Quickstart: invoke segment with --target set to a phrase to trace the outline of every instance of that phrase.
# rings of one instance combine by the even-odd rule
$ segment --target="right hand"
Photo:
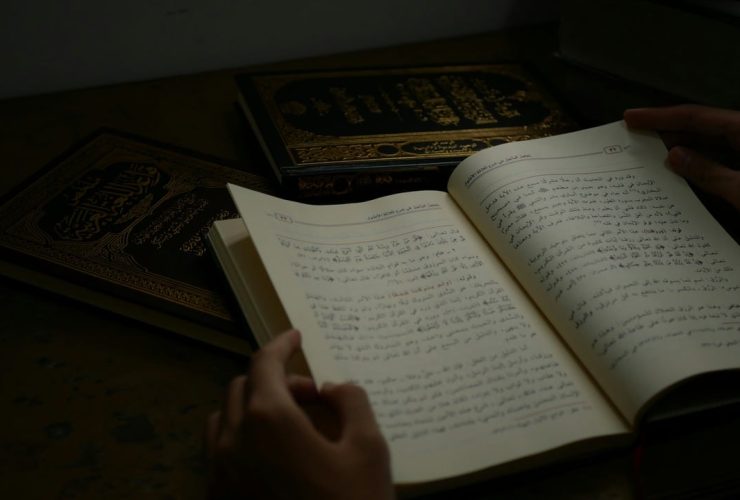
[[[300,346],[300,334],[294,329],[275,338],[254,356],[248,375],[235,378],[230,384],[223,409],[212,414],[208,422],[206,439],[207,453],[212,465],[211,495],[215,498],[314,499],[318,500],[349,499],[388,500],[394,497],[387,444],[381,434],[364,390],[353,384],[325,384],[319,392],[310,379],[287,374],[285,367],[287,361]],[[306,410],[310,404],[317,405],[331,416],[332,429],[313,420]]]

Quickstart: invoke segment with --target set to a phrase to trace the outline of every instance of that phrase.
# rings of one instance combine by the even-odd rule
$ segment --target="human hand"
[[[300,347],[300,333],[293,329],[275,338],[253,357],[248,376],[237,377],[230,383],[222,410],[211,414],[207,423],[206,438],[207,454],[212,467],[211,498],[347,499],[390,499],[394,497],[390,473],[388,448],[376,422],[364,389],[351,384],[325,384],[319,392],[310,378],[286,374],[285,366],[288,360]],[[326,430],[305,411],[313,405],[333,415],[334,427]]]
[[[740,212],[740,172],[736,169],[740,155],[740,112],[736,111],[693,105],[681,105],[671,107],[630,109],[625,111],[624,120],[630,128],[650,129],[659,131],[669,149],[668,162],[672,169],[704,191],[722,198]]]

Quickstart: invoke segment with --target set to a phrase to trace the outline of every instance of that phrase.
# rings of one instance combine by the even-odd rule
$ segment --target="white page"
[[[462,474],[591,437],[626,432],[626,427],[592,383],[447,194],[439,192],[418,192],[388,197],[364,204],[314,207],[281,200],[230,185],[231,192],[293,325],[303,331],[304,349],[316,382],[354,380],[367,390],[382,429],[391,447],[394,479],[398,483],[420,482]]]
[[[708,371],[740,367],[740,250],[701,204],[684,181],[665,167],[666,149],[653,133],[630,131],[620,122],[579,132],[495,147],[469,157],[454,171],[448,189],[507,264],[629,420],[635,418],[642,406],[662,389],[686,377]]]

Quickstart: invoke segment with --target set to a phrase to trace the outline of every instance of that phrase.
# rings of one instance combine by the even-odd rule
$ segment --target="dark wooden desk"
[[[0,437],[0,495],[9,498],[199,498],[204,496],[205,466],[202,451],[202,428],[208,413],[218,407],[226,382],[244,368],[245,360],[165,332],[6,280],[0,280],[0,406],[3,416]],[[266,165],[234,105],[236,90],[232,77],[234,70],[4,101],[0,103],[0,156],[3,160],[0,193],[4,193],[102,125],[234,161],[248,170],[265,171]],[[668,98],[566,65],[553,56],[556,45],[553,26],[377,50],[274,65],[269,69],[286,69],[390,66],[524,60],[537,69],[586,125],[619,119],[624,107],[667,103]],[[738,419],[724,421],[725,430],[708,433],[703,429],[679,438],[662,438],[649,446],[642,469],[646,473],[636,480],[632,454],[627,451],[499,480],[478,488],[477,497],[532,498],[628,498],[634,496],[638,481],[645,492],[667,492],[675,486],[702,492],[716,484],[737,486],[738,474],[732,469],[701,473],[691,457],[708,465],[705,457],[729,456],[738,442]],[[707,436],[727,436],[723,450],[706,449]],[[689,482],[671,473],[679,465],[695,476]]]

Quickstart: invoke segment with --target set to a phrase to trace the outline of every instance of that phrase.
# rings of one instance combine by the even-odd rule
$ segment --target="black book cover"
[[[448,175],[457,164],[473,152],[501,143],[558,134],[575,129],[575,123],[535,76],[519,64],[478,65],[268,74],[245,74],[236,76],[240,102],[281,184],[302,197],[336,196],[366,190],[371,196],[382,194],[383,184],[391,189],[444,187]]]
[[[239,329],[228,305],[228,292],[219,280],[215,264],[207,253],[206,234],[214,220],[239,217],[224,185],[229,182],[265,192],[273,190],[268,180],[224,165],[220,162],[147,142],[111,131],[101,132],[10,195],[0,209],[0,257],[8,263],[30,271],[29,276],[41,272],[75,285],[84,287],[245,340],[247,333]],[[25,280],[35,285],[33,277]]]

